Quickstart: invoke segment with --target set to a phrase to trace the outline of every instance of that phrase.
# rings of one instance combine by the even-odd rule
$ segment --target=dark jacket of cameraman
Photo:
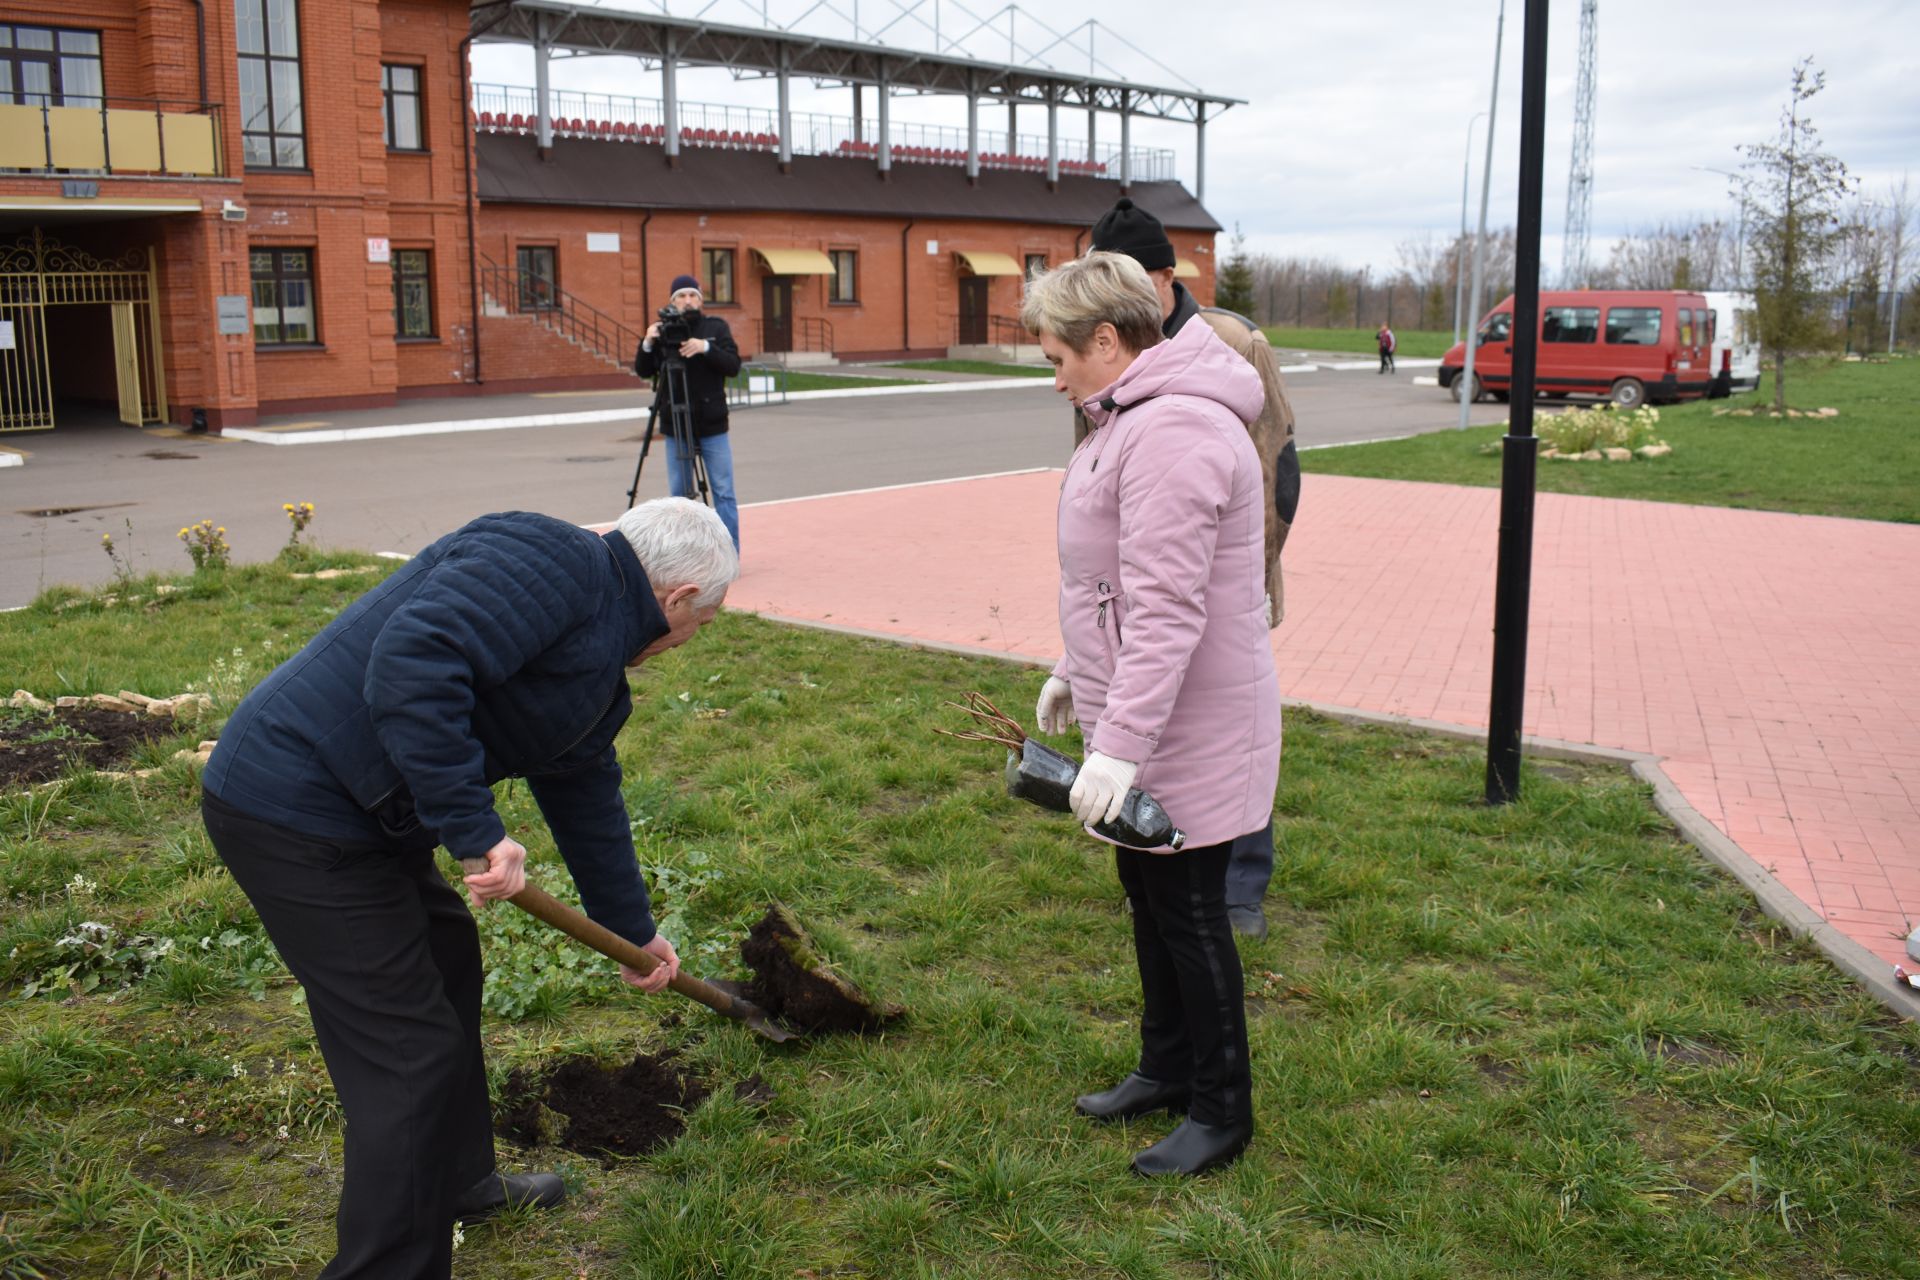
[[[726,321],[703,311],[688,317],[693,337],[705,340],[709,345],[708,350],[687,360],[685,364],[693,427],[698,437],[705,438],[728,432],[728,409],[725,381],[740,372],[742,361]],[[634,370],[641,378],[652,379],[660,367],[660,346],[649,352],[643,342],[635,357]]]

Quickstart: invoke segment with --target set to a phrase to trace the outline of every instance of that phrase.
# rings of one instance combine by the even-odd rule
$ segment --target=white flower
[[[90,898],[98,887],[97,883],[90,880],[82,873],[76,872],[66,886],[69,895],[76,898]]]
[[[463,1223],[457,1221],[454,1225],[453,1242],[453,1247],[456,1251],[464,1244],[464,1238]]]
[[[247,1070],[243,1064],[236,1060],[231,1063],[231,1073],[232,1077],[237,1078],[243,1077],[248,1074]]]
[[[290,1137],[288,1126],[283,1124],[276,1129],[276,1138],[281,1141],[288,1141]]]

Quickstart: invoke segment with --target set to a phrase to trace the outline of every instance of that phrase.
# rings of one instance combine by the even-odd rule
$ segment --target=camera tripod
[[[707,472],[693,427],[685,358],[662,344],[660,370],[654,382],[654,394],[632,483],[626,495],[628,509],[634,505],[640,480],[664,403],[667,410],[666,431],[691,473],[695,493],[700,502],[711,507]],[[673,479],[669,476],[669,490]]]

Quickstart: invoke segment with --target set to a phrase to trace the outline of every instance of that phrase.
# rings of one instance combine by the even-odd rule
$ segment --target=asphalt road
[[[282,502],[313,502],[317,515],[307,537],[321,545],[410,553],[477,514],[504,509],[532,509],[583,522],[608,519],[624,507],[645,411],[631,420],[278,447],[104,424],[63,426],[49,432],[0,437],[0,444],[28,453],[25,465],[0,470],[0,607],[20,606],[53,584],[101,585],[114,576],[100,537],[108,532],[137,572],[185,570],[189,561],[176,531],[205,517],[225,526],[238,562],[271,558],[287,538]],[[733,433],[737,489],[746,503],[1064,464],[1072,442],[1068,406],[1044,385],[1029,388],[806,401],[736,412]],[[1289,377],[1302,446],[1311,447],[1446,429],[1456,422],[1457,408],[1438,388],[1413,386],[1410,371],[1391,379],[1360,371],[1322,371]],[[511,406],[474,399],[438,402],[441,417],[474,417],[527,410],[528,397]],[[536,411],[550,413],[622,406],[617,396],[539,399]],[[665,466],[656,448],[641,479],[641,498],[665,493]],[[1475,421],[1501,421],[1502,406],[1476,406]],[[420,401],[392,420],[419,420]]]

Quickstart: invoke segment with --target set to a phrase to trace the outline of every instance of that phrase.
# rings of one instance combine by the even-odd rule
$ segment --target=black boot
[[[1252,1138],[1252,1125],[1249,1120],[1234,1124],[1208,1125],[1188,1119],[1159,1142],[1136,1154],[1132,1160],[1133,1171],[1144,1176],[1178,1175],[1194,1176],[1231,1163],[1246,1149]]]
[[[1116,1086],[1103,1092],[1081,1096],[1076,1099],[1075,1111],[1103,1123],[1136,1118],[1160,1111],[1184,1112],[1189,1104],[1191,1093],[1189,1085],[1156,1081],[1132,1072]]]
[[[452,1210],[454,1220],[470,1225],[487,1220],[508,1209],[522,1207],[549,1208],[563,1202],[566,1192],[560,1176],[552,1173],[510,1174],[493,1173],[485,1177],[457,1197]]]

